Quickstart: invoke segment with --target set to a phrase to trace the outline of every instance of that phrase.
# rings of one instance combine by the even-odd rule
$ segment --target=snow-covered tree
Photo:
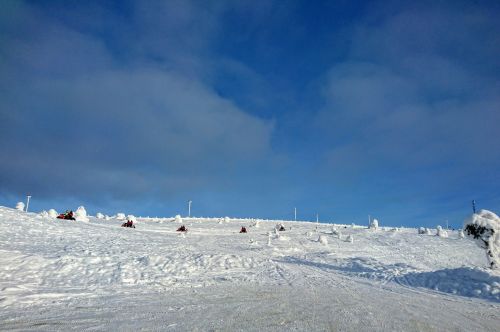
[[[182,223],[183,221],[180,215],[176,215],[175,218],[174,222],[175,221],[177,223]]]
[[[448,237],[448,235],[447,231],[443,229],[439,224],[436,229],[437,229],[436,236],[442,237],[444,238]]]
[[[96,218],[99,219],[104,219],[104,215],[102,213],[98,212],[96,215]]]
[[[24,211],[25,207],[25,204],[23,202],[19,202],[17,203],[15,208],[20,211]]]
[[[75,220],[77,221],[88,222],[89,220],[88,216],[87,218],[87,213],[84,207],[83,206],[79,206],[74,215]]]
[[[123,213],[117,213],[115,218],[118,220],[124,220],[126,219],[126,215]]]
[[[379,226],[379,223],[377,219],[373,219],[370,223],[370,229],[374,229],[377,230]]]
[[[476,213],[464,221],[464,230],[467,237],[473,239],[479,247],[485,249],[487,258],[491,268],[500,268],[500,218],[493,212],[486,210],[480,210],[479,213]]]

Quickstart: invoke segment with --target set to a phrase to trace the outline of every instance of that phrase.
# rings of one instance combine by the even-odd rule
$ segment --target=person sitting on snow
[[[246,227],[242,227],[239,233],[247,233]]]

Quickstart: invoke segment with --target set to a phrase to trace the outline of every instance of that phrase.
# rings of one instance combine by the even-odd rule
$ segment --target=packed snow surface
[[[500,331],[500,273],[489,268],[483,250],[467,239],[460,239],[457,231],[449,231],[449,237],[419,234],[417,230],[402,228],[395,231],[382,227],[375,231],[366,227],[234,218],[228,223],[219,223],[220,218],[181,218],[189,231],[180,235],[174,218],[137,218],[137,229],[119,227],[123,222],[115,218],[105,220],[88,216],[89,222],[54,219],[48,216],[0,207],[0,330],[150,330],[197,331],[216,330],[287,331],[291,330],[414,331],[444,330],[473,331]],[[285,231],[276,232],[276,223],[284,224]],[[243,225],[249,233],[238,233]]]

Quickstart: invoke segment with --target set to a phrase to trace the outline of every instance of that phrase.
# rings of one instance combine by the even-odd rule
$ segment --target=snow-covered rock
[[[117,213],[115,217],[117,220],[124,220],[126,219],[126,215],[123,213]]]
[[[182,223],[183,221],[180,215],[176,215],[175,218],[174,222],[175,221],[177,223]]]
[[[445,238],[449,237],[448,236],[448,235],[447,231],[443,229],[439,224],[436,229],[437,230],[436,235],[437,236]]]
[[[84,207],[80,205],[74,214],[74,217],[76,221],[87,222],[89,221],[89,218],[87,217],[87,213]]]
[[[373,219],[370,223],[370,229],[374,229],[377,230],[379,226],[379,223],[377,219]]]
[[[25,207],[25,204],[23,202],[19,202],[17,203],[15,208],[20,211],[24,211]]]
[[[54,209],[49,209],[48,214],[50,218],[57,218],[58,214],[58,212]]]
[[[480,210],[479,213],[474,214],[464,221],[464,228],[465,234],[470,238],[474,240],[479,247],[485,249],[488,261],[491,268],[500,268],[500,218],[493,212],[486,210]]]
[[[96,218],[99,219],[104,219],[105,218],[103,214],[99,212],[96,214]]]

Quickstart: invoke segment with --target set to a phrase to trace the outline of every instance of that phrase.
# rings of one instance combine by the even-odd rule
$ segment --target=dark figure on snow
[[[123,227],[135,228],[135,225],[133,225],[133,221],[132,220],[128,220],[128,221],[122,224],[122,228]]]
[[[246,227],[242,227],[239,233],[247,233]]]
[[[71,220],[75,220],[74,215],[73,217],[73,212],[71,209],[69,212],[67,209],[65,213],[62,213],[56,218],[60,219]]]
[[[187,228],[183,225],[176,230],[179,232],[187,232]]]

